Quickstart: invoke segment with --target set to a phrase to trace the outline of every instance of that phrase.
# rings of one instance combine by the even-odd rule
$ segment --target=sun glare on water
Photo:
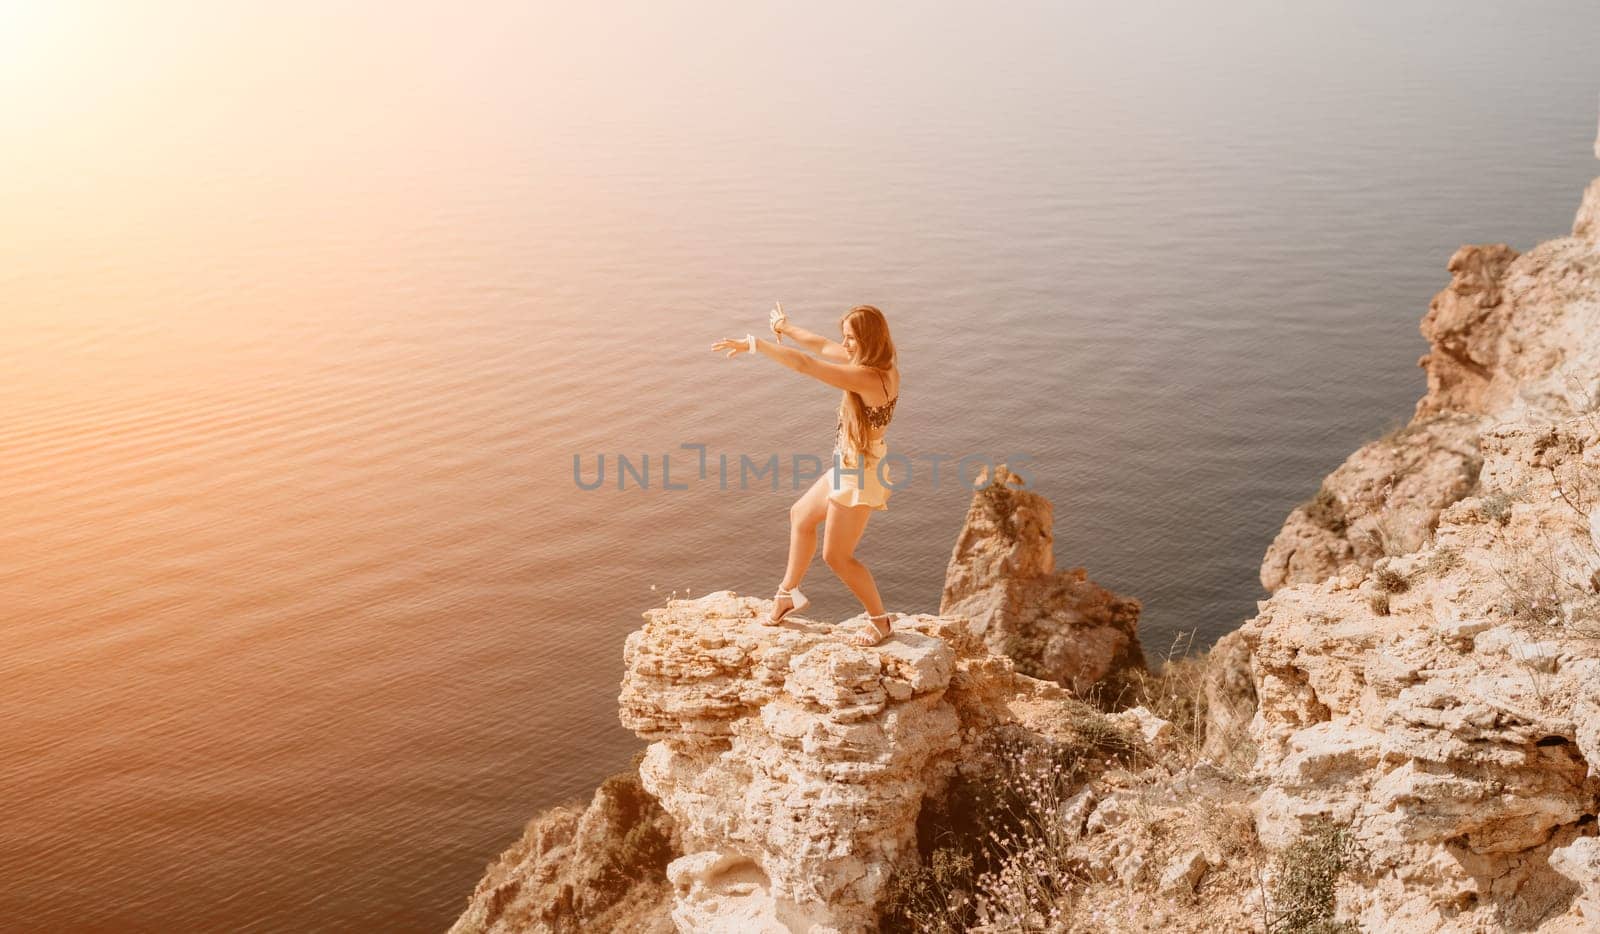
[[[8,81],[25,76],[45,60],[47,49],[59,35],[63,18],[61,5],[33,0],[0,0],[0,75]]]

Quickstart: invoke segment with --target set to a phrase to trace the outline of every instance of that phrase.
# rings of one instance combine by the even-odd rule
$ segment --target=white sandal
[[[894,632],[892,622],[895,614],[888,612],[868,617],[870,629],[862,629],[851,634],[849,638],[849,644],[860,647],[871,647],[879,645],[891,638]],[[878,623],[879,619],[883,620],[881,631]]]
[[[761,622],[768,626],[779,626],[785,617],[791,613],[808,607],[810,602],[798,586],[790,590],[778,589],[774,597],[774,605],[779,598],[790,598],[791,606],[778,615],[775,619],[769,616],[762,618]]]

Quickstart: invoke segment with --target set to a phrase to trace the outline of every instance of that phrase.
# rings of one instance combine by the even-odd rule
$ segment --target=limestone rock
[[[1349,901],[1363,928],[1468,931],[1546,923],[1575,931],[1574,883],[1589,885],[1583,865],[1600,800],[1600,731],[1585,722],[1600,694],[1600,642],[1583,621],[1600,616],[1600,598],[1587,583],[1600,561],[1589,540],[1588,514],[1568,499],[1600,491],[1600,462],[1586,455],[1600,440],[1588,415],[1552,424],[1502,424],[1482,436],[1482,485],[1475,496],[1442,511],[1434,541],[1400,565],[1382,565],[1395,574],[1391,605],[1380,615],[1357,590],[1336,579],[1283,588],[1238,635],[1248,647],[1259,706],[1249,731],[1257,751],[1256,776],[1266,786],[1256,804],[1257,830],[1268,848],[1282,848],[1316,816],[1344,823],[1369,857]],[[1489,498],[1505,500],[1494,511],[1482,508]]]
[[[969,739],[1003,724],[1044,734],[1067,728],[1066,691],[1016,674],[1009,661],[990,652],[964,620],[922,615],[897,619],[890,640],[869,649],[847,645],[835,631],[791,614],[780,628],[762,625],[771,603],[722,591],[693,600],[674,600],[645,614],[646,624],[627,638],[619,712],[624,725],[652,742],[639,766],[640,781],[673,819],[683,853],[666,868],[673,887],[672,918],[680,931],[753,931],[864,932],[872,929],[885,885],[897,864],[916,859],[915,831],[923,801],[947,785]]]
[[[1202,850],[1196,848],[1185,851],[1172,860],[1164,871],[1159,884],[1159,891],[1170,897],[1180,897],[1192,894],[1196,886],[1210,866]]]
[[[553,934],[594,930],[628,930],[637,934],[671,934],[675,930],[666,907],[670,899],[664,871],[674,849],[672,821],[640,786],[637,772],[631,769],[603,781],[589,803],[553,807],[532,819],[522,838],[490,865],[449,934]]]
[[[977,635],[994,651],[1011,656],[1029,676],[1061,683],[1083,697],[1097,692],[1115,696],[1123,674],[1146,666],[1136,632],[1141,605],[1137,599],[1116,594],[1090,581],[1084,568],[1056,571],[1052,543],[1053,506],[1041,495],[1015,486],[1021,481],[1001,464],[974,497],[948,566],[939,615],[966,618]]]
[[[1250,645],[1239,631],[1222,636],[1209,652],[1209,661],[1202,687],[1206,704],[1206,724],[1201,755],[1205,760],[1236,766],[1248,766],[1253,759],[1246,748],[1249,724],[1256,712],[1257,698],[1251,666]]]
[[[1264,556],[1259,580],[1269,591],[1295,583],[1315,582],[1333,575],[1340,567],[1353,562],[1366,568],[1385,555],[1415,551],[1431,536],[1439,511],[1473,490],[1481,462],[1477,447],[1478,418],[1454,412],[1418,418],[1394,440],[1373,442],[1358,450],[1325,479],[1315,498],[1293,510]]]
[[[1127,731],[1130,735],[1135,736],[1148,748],[1158,754],[1169,750],[1174,739],[1175,730],[1170,722],[1159,717],[1144,707],[1136,707],[1108,715],[1107,719]]]
[[[1341,904],[1363,930],[1590,930],[1596,925],[1593,845],[1600,792],[1600,553],[1593,517],[1600,495],[1600,190],[1600,179],[1587,190],[1572,235],[1518,255],[1505,246],[1463,247],[1451,260],[1452,283],[1436,297],[1423,321],[1429,389],[1406,428],[1358,450],[1324,482],[1320,495],[1291,515],[1263,563],[1262,582],[1276,593],[1219,653],[1248,653],[1249,678],[1227,669],[1211,672],[1207,698],[1245,697],[1247,681],[1258,702],[1244,741],[1255,751],[1256,827],[1264,845],[1280,849],[1318,817],[1347,827],[1366,857],[1342,891]],[[1207,749],[1233,742],[1239,719],[1211,703]]]
[[[1428,393],[1417,405],[1417,415],[1428,415],[1444,411],[1484,412],[1483,391],[1491,379],[1501,356],[1501,340],[1512,315],[1497,313],[1506,298],[1502,285],[1508,268],[1519,254],[1505,244],[1462,246],[1446,264],[1453,277],[1449,286],[1434,297],[1419,327],[1432,349],[1418,364],[1428,371]]]
[[[1369,570],[1380,557],[1416,552],[1432,539],[1440,512],[1479,489],[1479,436],[1497,424],[1547,422],[1596,410],[1600,394],[1594,375],[1600,367],[1600,187],[1599,178],[1587,190],[1570,237],[1549,241],[1522,255],[1502,244],[1462,246],[1448,261],[1452,281],[1434,297],[1419,327],[1431,348],[1418,362],[1427,371],[1428,389],[1407,425],[1360,448],[1326,479],[1315,497],[1293,510],[1264,556],[1260,578],[1267,590],[1328,579],[1349,562]]]
[[[1085,787],[1068,799],[1061,812],[1061,821],[1063,829],[1072,837],[1082,836],[1086,831],[1086,822],[1098,804],[1093,788]]]
[[[1574,219],[1573,236],[1593,242],[1600,241],[1600,177],[1591,182],[1585,192],[1578,212]]]
[[[1591,834],[1577,838],[1564,847],[1553,850],[1550,857],[1550,865],[1560,873],[1580,885],[1580,894],[1577,906],[1579,912],[1585,921],[1596,928],[1600,928],[1600,838]]]

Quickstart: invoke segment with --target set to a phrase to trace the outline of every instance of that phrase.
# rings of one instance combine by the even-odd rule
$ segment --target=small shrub
[[[909,865],[897,871],[890,879],[879,907],[880,928],[887,934],[912,931],[945,934],[967,930],[975,924],[975,905],[972,893],[976,883],[973,857],[959,847],[936,847],[925,865]]]
[[[1128,764],[1140,747],[1136,740],[1099,710],[1087,704],[1073,704],[1069,722],[1076,734],[1076,743],[1052,749],[1054,765],[1073,768],[1075,774],[1081,772],[1086,763],[1103,760]]]
[[[1528,625],[1541,626],[1559,621],[1563,614],[1565,588],[1557,560],[1552,553],[1542,557],[1529,550],[1517,554],[1506,567],[1493,567],[1503,590],[1498,607],[1501,614],[1516,622]]]
[[[1477,504],[1477,512],[1486,521],[1503,526],[1509,520],[1512,501],[1511,497],[1502,492],[1493,492],[1480,497]]]
[[[671,821],[657,801],[644,790],[637,776],[637,764],[642,757],[635,755],[633,770],[616,774],[603,781],[597,797],[609,797],[617,811],[609,817],[615,824],[627,828],[620,840],[614,840],[599,856],[599,888],[618,895],[637,882],[666,882],[666,865],[675,857],[671,835]]]
[[[1032,677],[1032,671],[1037,668],[1038,662],[1037,652],[1034,646],[1020,635],[1013,632],[1005,636],[1000,650],[1017,665],[1017,670]]]
[[[1277,856],[1276,878],[1268,903],[1267,934],[1353,934],[1358,930],[1353,923],[1335,921],[1336,889],[1340,876],[1355,865],[1358,853],[1347,827],[1321,817]]]
[[[1559,617],[1561,610],[1559,597],[1552,592],[1524,589],[1508,590],[1502,597],[1499,607],[1500,613],[1519,622],[1540,626],[1552,623]]]
[[[1353,543],[1360,545],[1365,544],[1375,555],[1391,557],[1403,556],[1424,545],[1433,531],[1414,516],[1408,519],[1406,513],[1395,511],[1386,506],[1380,510],[1375,510],[1363,536],[1352,538]]]
[[[904,932],[955,934],[994,920],[1058,916],[1083,878],[1074,853],[1077,838],[1061,817],[1067,804],[1107,749],[1122,755],[1133,748],[1133,740],[1088,704],[1077,704],[1068,716],[1075,735],[1063,743],[996,731],[985,738],[971,761],[953,777],[945,795],[926,806],[917,826],[922,865],[901,867],[891,879],[878,915],[880,929],[888,934]]]
[[[1406,592],[1410,586],[1410,581],[1405,575],[1390,567],[1384,567],[1376,572],[1375,579],[1377,584],[1385,594],[1397,594]]]
[[[1434,549],[1430,554],[1427,561],[1426,570],[1430,575],[1441,576],[1460,566],[1461,562],[1461,552],[1459,548],[1452,546],[1442,546]]]
[[[1301,507],[1311,522],[1337,535],[1343,535],[1348,526],[1345,508],[1334,493],[1322,485],[1316,495]]]

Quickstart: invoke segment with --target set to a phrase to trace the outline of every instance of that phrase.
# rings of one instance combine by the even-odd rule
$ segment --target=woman
[[[724,339],[711,346],[730,358],[742,353],[760,352],[797,372],[842,389],[834,452],[834,462],[790,508],[790,542],[786,574],[774,598],[772,614],[763,622],[777,626],[789,612],[802,609],[810,602],[798,589],[815,553],[818,525],[824,523],[823,559],[860,600],[869,615],[867,626],[850,637],[852,644],[865,647],[880,644],[892,635],[891,614],[885,612],[871,573],[853,554],[873,510],[886,510],[890,492],[877,469],[887,450],[883,437],[897,401],[900,379],[893,342],[883,312],[870,305],[855,306],[840,319],[841,344],[787,323],[780,306],[771,313],[771,328],[779,339],[786,336],[817,356],[749,335],[744,339]]]

